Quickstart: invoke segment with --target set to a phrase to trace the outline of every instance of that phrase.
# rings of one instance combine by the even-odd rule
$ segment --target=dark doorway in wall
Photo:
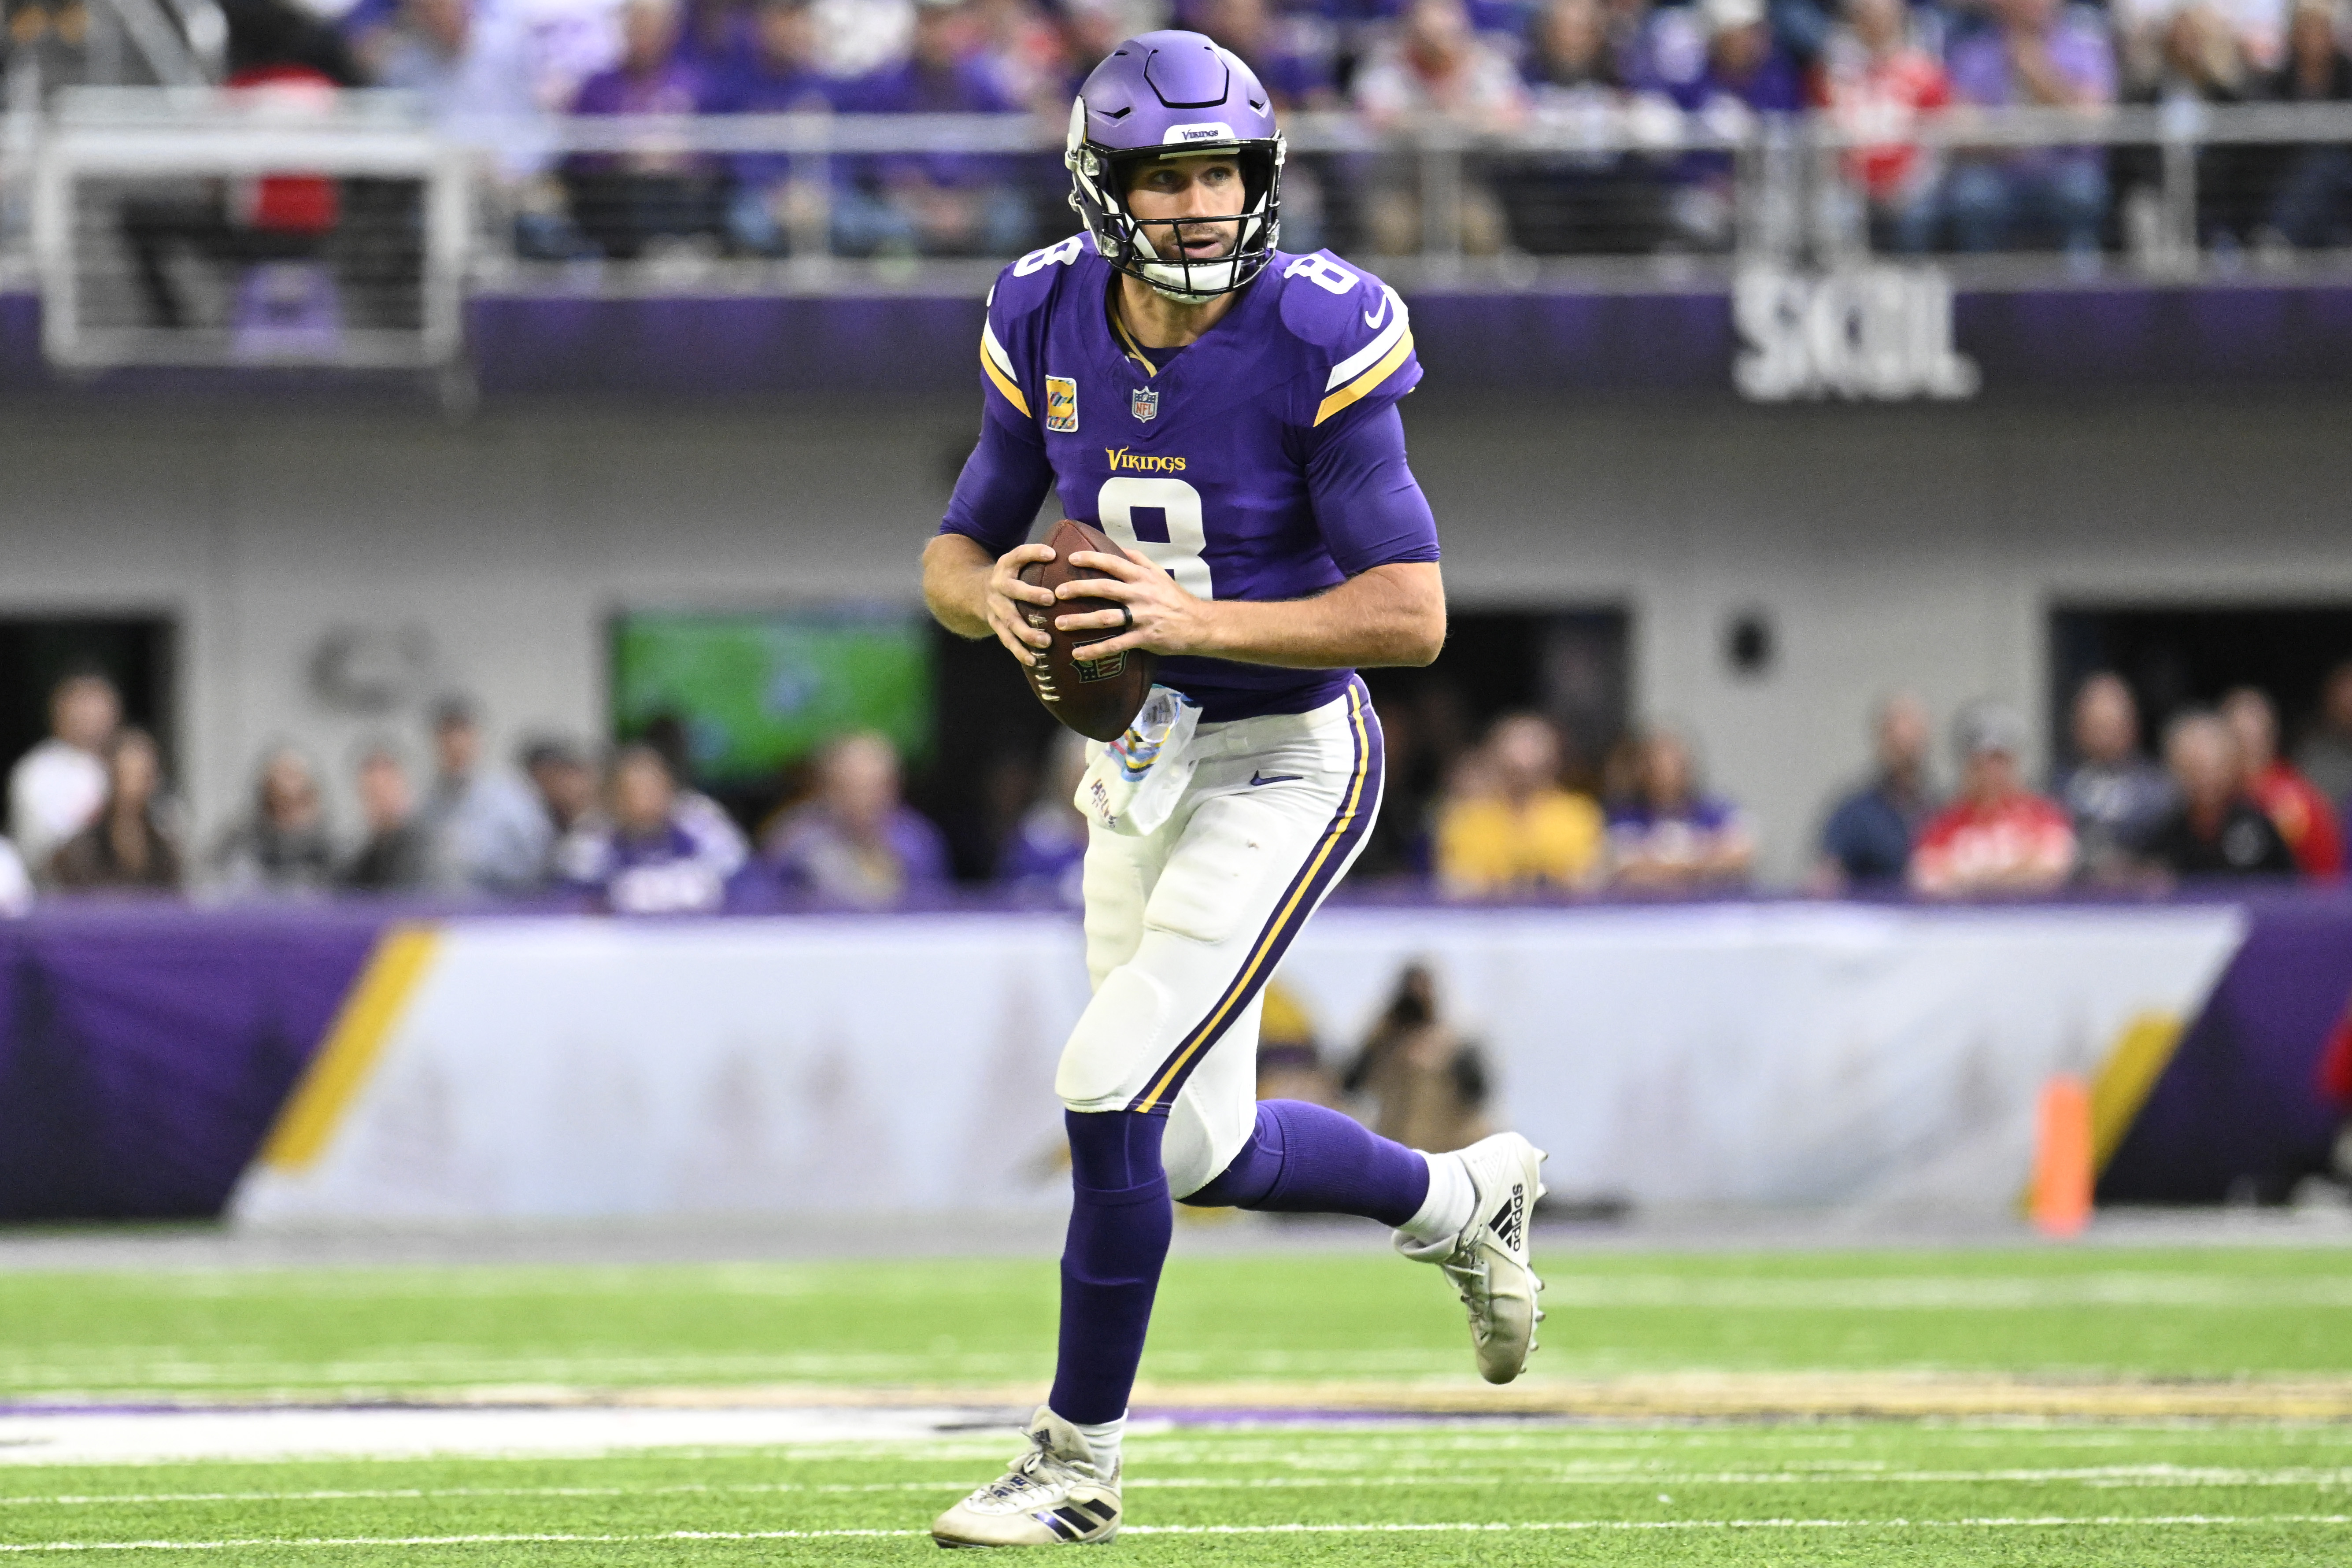
[[[1387,733],[1389,767],[1386,802],[1353,877],[1367,879],[1425,873],[1429,867],[1430,816],[1454,764],[1503,714],[1531,710],[1550,717],[1563,734],[1568,775],[1579,787],[1596,792],[1607,753],[1627,728],[1630,697],[1630,616],[1621,607],[1458,609],[1451,614],[1446,650],[1426,669],[1370,669],[1364,674]]]
[[[1619,607],[1456,609],[1444,653],[1427,669],[1371,669],[1364,674],[1387,732],[1390,768],[1387,802],[1356,876],[1374,879],[1425,869],[1428,814],[1451,764],[1502,713],[1531,709],[1554,718],[1568,739],[1570,772],[1591,785],[1609,749],[1624,730],[1630,697],[1630,619]],[[960,877],[973,880],[992,875],[999,848],[1024,811],[1060,784],[1052,761],[1063,730],[1034,698],[1012,660],[993,641],[971,642],[940,632],[933,651],[936,736],[931,766],[909,781],[909,798],[947,831]]]
[[[175,639],[172,622],[162,616],[0,616],[0,771],[8,768],[49,733],[49,693],[66,677],[93,671],[110,678],[122,697],[125,721],[154,733],[169,762],[174,752]]]
[[[2131,687],[2141,707],[2145,743],[2154,751],[2167,720],[2184,709],[2212,704],[2231,689],[2248,685],[2267,692],[2280,712],[2284,741],[2290,750],[2307,731],[2315,716],[2322,685],[2329,669],[2352,658],[2352,605],[2237,605],[2216,606],[2158,605],[2061,605],[2051,615],[2051,730],[2053,758],[2071,756],[2067,716],[2074,692],[2087,675],[2111,669]]]

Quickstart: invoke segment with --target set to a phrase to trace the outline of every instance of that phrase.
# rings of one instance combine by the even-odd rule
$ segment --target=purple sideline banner
[[[2330,891],[2252,895],[2241,903],[2250,917],[2247,938],[2194,1020],[2100,1179],[2096,1195],[2102,1203],[2196,1204],[2252,1197],[2269,1202],[2283,1201],[2301,1177],[2325,1168],[2345,1108],[2327,1105],[2317,1091],[2316,1071],[2326,1040],[2352,998],[2352,895]]]
[[[48,906],[22,921],[0,922],[0,1220],[171,1219],[216,1216],[396,911],[329,905],[204,910],[171,905]],[[2273,1199],[2324,1163],[2340,1112],[2319,1100],[2314,1074],[2325,1039],[2352,994],[2352,892],[2281,891],[2241,899],[2251,931],[2191,1025],[2099,1186],[2103,1203],[2212,1203],[2248,1192]]]
[[[320,906],[215,912],[166,904],[96,904],[48,908],[27,919],[0,921],[0,1220],[200,1218],[215,1216],[342,1003],[385,921],[380,912]]]
[[[478,295],[467,306],[468,353],[486,395],[735,397],[976,398],[980,298],[922,295],[613,297],[555,293]],[[1954,346],[1979,367],[1983,397],[2043,390],[2325,386],[2352,379],[2352,286],[2262,284],[2162,287],[2107,283],[2010,292],[1960,292],[1952,304]],[[1428,388],[1453,394],[1583,395],[1636,392],[1734,397],[1733,365],[1739,350],[1729,294],[1717,291],[1612,293],[1531,290],[1482,293],[1418,292],[1409,297]],[[67,391],[40,353],[37,297],[0,294],[0,394]],[[86,384],[97,389],[245,388],[282,390],[336,378],[295,371],[119,371]]]

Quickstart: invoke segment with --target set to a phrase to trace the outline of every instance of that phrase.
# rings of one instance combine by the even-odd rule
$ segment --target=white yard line
[[[2166,1516],[2011,1517],[1908,1520],[1774,1519],[1412,1523],[1291,1523],[1220,1526],[1134,1526],[1121,1531],[1132,1535],[1197,1536],[1594,1532],[1659,1531],[1972,1530],[2322,1526],[2352,1525],[2352,1514],[2217,1515],[2189,1514]],[[191,1541],[153,1540],[0,1543],[0,1553],[168,1551],[194,1552],[263,1548],[403,1548],[499,1544],[646,1544],[919,1538],[928,1532],[911,1530],[844,1530],[811,1531],[684,1531],[642,1533],[517,1532],[413,1536],[261,1537]]]
[[[1534,1468],[1507,1473],[1456,1473],[1440,1469],[1386,1476],[1287,1477],[1138,1476],[1124,1482],[1129,1489],[1242,1490],[1469,1487],[1762,1485],[1802,1487],[1869,1483],[1885,1485],[2077,1484],[2094,1488],[2344,1487],[2352,1484],[2352,1469],[2193,1468],[2158,1466],[1935,1471],[1813,1470],[1696,1472],[1634,1468],[1558,1471]],[[740,1497],[961,1491],[970,1483],[966,1479],[880,1483],[761,1483],[679,1484],[640,1487],[453,1487],[0,1496],[1,1508],[489,1500],[571,1500],[639,1497]]]
[[[1580,1272],[1573,1257],[1556,1254],[1548,1273],[1547,1301],[1604,1309],[2032,1310],[2092,1306],[2270,1310],[2284,1307],[2352,1307],[2352,1279],[2297,1273],[2275,1277],[2116,1269],[2067,1276],[1862,1274],[1790,1279],[1723,1277],[1717,1274]],[[325,1269],[308,1275],[288,1272],[204,1271],[111,1278],[104,1282],[122,1299],[380,1301],[465,1297],[488,1300],[536,1296],[569,1300],[586,1294],[703,1300],[714,1295],[814,1300],[843,1292],[830,1281],[813,1279],[791,1267],[749,1266],[707,1270],[440,1270],[415,1273]],[[992,1279],[970,1294],[991,1299],[1003,1295],[1003,1285]]]
[[[670,1408],[593,1406],[573,1408],[477,1407],[310,1408],[143,1412],[53,1412],[0,1415],[0,1465],[120,1464],[198,1459],[254,1460],[282,1458],[420,1458],[431,1457],[583,1456],[666,1448],[734,1448],[938,1438],[944,1430],[968,1424],[971,1414],[962,1409]]]

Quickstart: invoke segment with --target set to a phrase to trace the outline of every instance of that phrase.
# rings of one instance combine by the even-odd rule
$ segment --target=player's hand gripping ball
[[[1047,633],[1052,641],[1024,670],[1034,694],[1061,722],[1082,734],[1099,741],[1115,741],[1127,728],[1151,690],[1158,658],[1148,650],[1134,647],[1096,660],[1086,658],[1087,646],[1119,636],[1124,628],[1116,626],[1067,632],[1055,624],[1058,616],[1123,608],[1108,598],[1082,596],[1064,599],[1053,606],[1022,604],[1021,614],[1031,628]],[[1064,519],[1044,541],[1054,552],[1053,560],[1025,563],[1019,574],[1024,584],[1051,591],[1071,581],[1101,580],[1101,572],[1070,565],[1072,553],[1085,550],[1123,558],[1125,553],[1101,531],[1083,522]]]

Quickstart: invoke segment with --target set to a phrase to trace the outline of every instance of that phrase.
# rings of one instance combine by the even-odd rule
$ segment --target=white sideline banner
[[[1037,1207],[1066,1202],[1054,1063],[1087,996],[1077,922],[1052,914],[690,921],[481,919],[447,923],[312,1156],[249,1169],[231,1210],[240,1222],[425,1221]],[[1555,1194],[1622,1196],[1639,1205],[1880,1205],[2000,1210],[2013,1201],[2029,1168],[2035,1095],[2053,1071],[2093,1071],[2121,1031],[2144,1016],[2192,1016],[2244,935],[2232,909],[1928,910],[1795,903],[1651,909],[1326,910],[1299,939],[1280,971],[1338,1065],[1361,1038],[1410,962],[1433,966],[1445,1013],[1486,1050],[1496,1088],[1496,1117],[1549,1149]]]

